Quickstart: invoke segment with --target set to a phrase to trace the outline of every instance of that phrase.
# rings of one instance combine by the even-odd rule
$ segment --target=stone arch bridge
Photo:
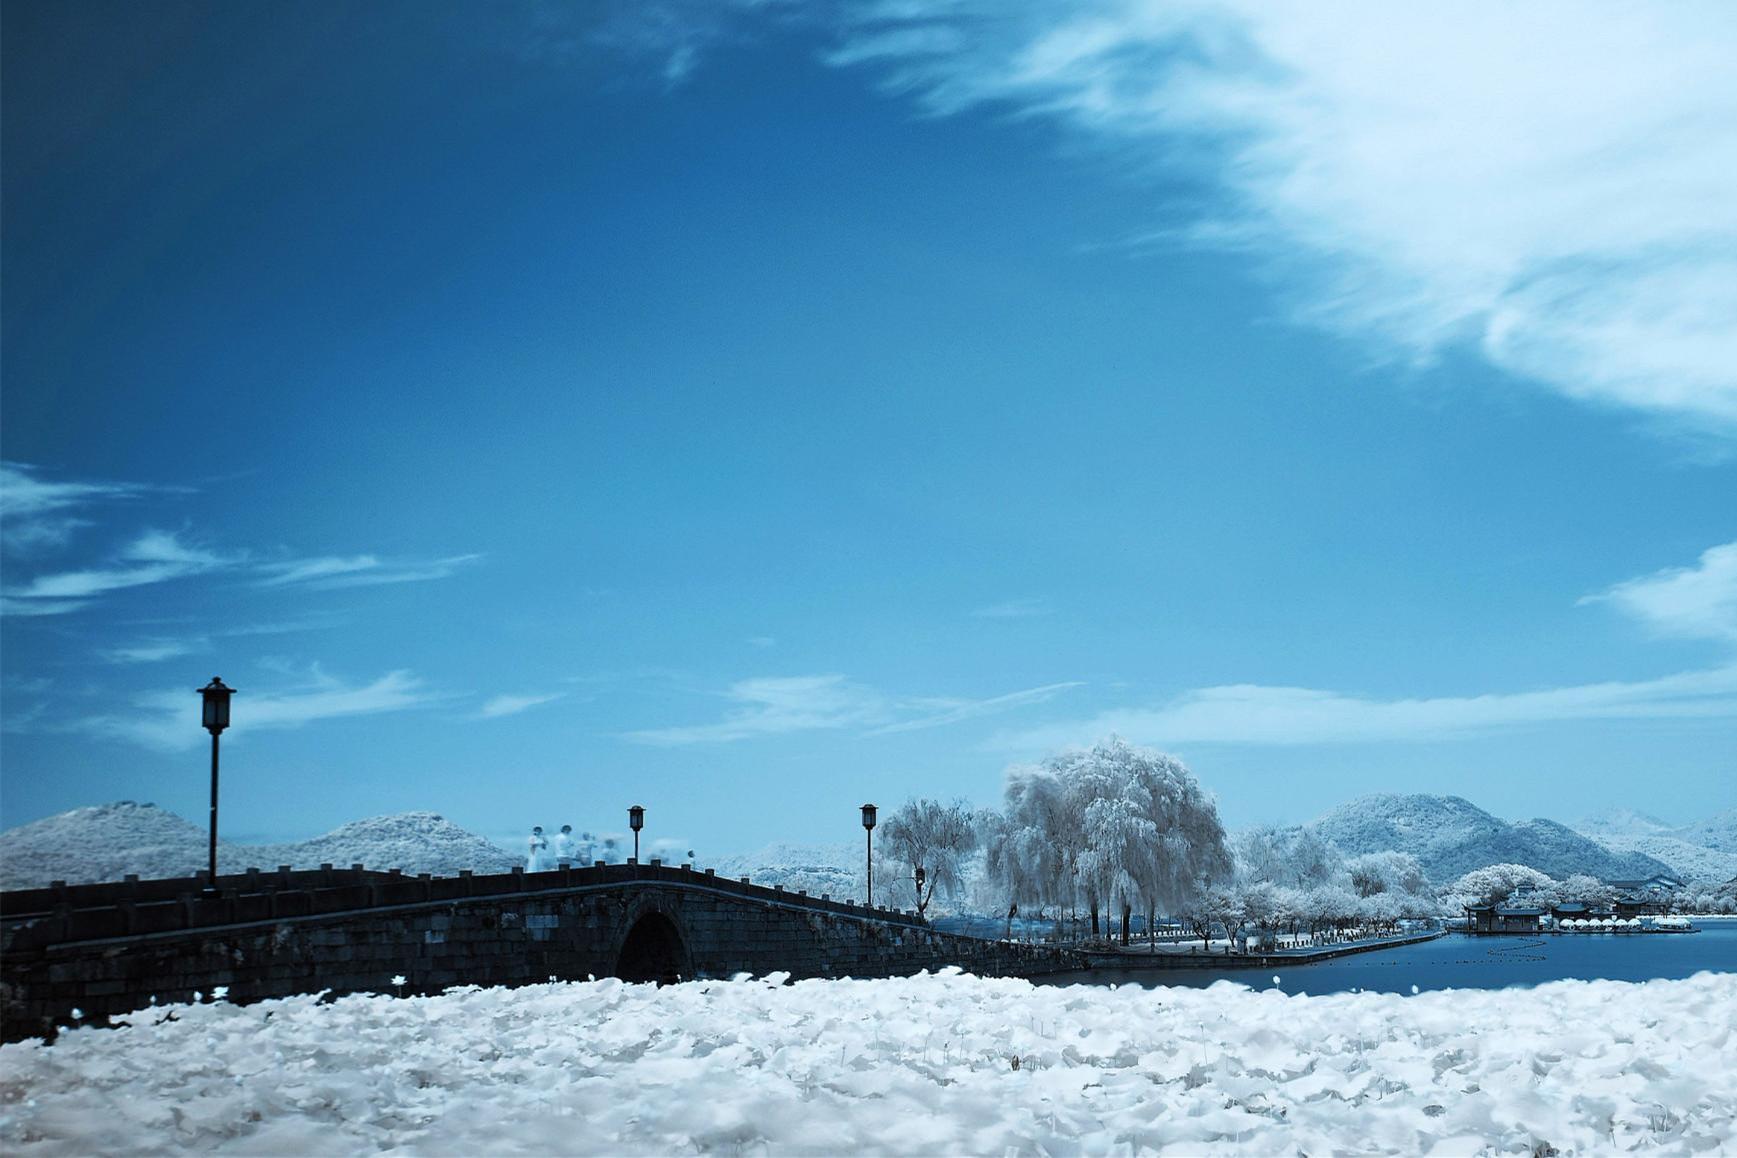
[[[0,893],[0,1013],[5,1041],[52,1033],[80,1011],[88,1023],[157,1002],[182,1002],[225,985],[230,1000],[244,1001],[309,992],[434,992],[456,984],[507,985],[608,976],[658,982],[783,971],[794,977],[888,977],[954,965],[980,974],[1029,976],[1083,967],[1084,958],[1066,951],[956,936],[936,931],[916,915],[761,886],[656,861],[539,872],[435,877],[353,867],[220,875],[212,892],[200,877],[68,886]]]

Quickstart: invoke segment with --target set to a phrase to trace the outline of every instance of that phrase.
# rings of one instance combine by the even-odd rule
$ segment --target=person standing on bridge
[[[577,843],[570,824],[564,824],[554,839],[553,846],[556,863],[558,868],[567,868],[571,866],[577,853]]]
[[[544,871],[547,866],[548,841],[545,837],[541,825],[533,827],[528,843],[529,847],[526,872],[537,872]]]

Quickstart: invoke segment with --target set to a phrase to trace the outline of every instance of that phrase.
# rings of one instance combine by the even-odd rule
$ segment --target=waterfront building
[[[1477,934],[1539,933],[1546,910],[1536,906],[1486,905],[1466,905],[1467,931]]]

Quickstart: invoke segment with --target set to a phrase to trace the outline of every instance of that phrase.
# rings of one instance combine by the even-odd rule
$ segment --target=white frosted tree
[[[1563,901],[1580,903],[1596,908],[1610,905],[1617,899],[1617,891],[1596,878],[1586,874],[1572,874],[1562,881],[1558,890]]]
[[[1402,893],[1395,891],[1383,891],[1358,898],[1357,914],[1365,924],[1378,928],[1393,928],[1405,913],[1401,899]]]
[[[1281,904],[1279,887],[1267,881],[1245,882],[1237,887],[1235,895],[1245,921],[1263,934],[1275,931],[1280,924]]]
[[[1238,934],[1247,916],[1239,890],[1229,885],[1214,885],[1206,888],[1201,899],[1201,907],[1212,924],[1223,930],[1227,939],[1226,954],[1232,952]]]
[[[1338,848],[1323,838],[1312,828],[1303,828],[1284,851],[1292,883],[1298,887],[1307,888],[1326,885],[1334,881],[1343,871],[1344,859]]]
[[[1518,890],[1523,888],[1542,893],[1547,890],[1553,893],[1557,886],[1555,880],[1543,872],[1524,865],[1506,863],[1487,866],[1464,874],[1445,889],[1443,899],[1448,907],[1455,910],[1474,904],[1500,904],[1505,902]]]
[[[1397,851],[1383,851],[1367,854],[1351,859],[1345,866],[1352,887],[1360,897],[1369,897],[1384,893],[1401,893],[1420,894],[1429,889],[1428,878],[1415,856]]]
[[[1122,938],[1127,942],[1132,912],[1139,906],[1147,915],[1149,929],[1160,906],[1174,910],[1194,891],[1197,881],[1227,878],[1231,867],[1224,832],[1214,803],[1187,769],[1172,758],[1113,738],[1091,748],[1063,753],[1039,765],[1015,767],[1008,772],[1005,810],[987,852],[987,869],[1006,887],[1011,904],[1082,905],[1091,912],[1093,935],[1099,934],[1101,908],[1116,904],[1122,917]]]
[[[924,914],[938,890],[944,896],[956,895],[963,889],[963,864],[978,847],[977,823],[969,806],[963,801],[944,803],[927,798],[909,800],[882,823],[878,847],[881,860],[899,867],[899,880],[909,883],[919,916]]]
[[[1064,779],[1043,765],[1019,765],[1008,769],[1004,793],[1005,808],[987,843],[986,871],[1007,893],[1010,917],[1022,905],[1029,911],[1054,907],[1059,932],[1061,908],[1074,900],[1073,876],[1081,835],[1070,809]]]
[[[1231,845],[1237,878],[1242,881],[1281,884],[1289,879],[1284,838],[1271,826],[1260,826],[1239,832]]]

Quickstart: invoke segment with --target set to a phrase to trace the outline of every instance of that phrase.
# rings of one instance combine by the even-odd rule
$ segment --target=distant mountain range
[[[187,876],[205,870],[208,860],[208,830],[151,804],[119,802],[69,811],[0,833],[0,886],[11,888],[41,887],[56,879],[74,883],[116,880],[131,872],[145,878]],[[467,867],[479,873],[506,871],[523,860],[432,812],[411,812],[353,822],[306,842],[248,845],[219,841],[219,873],[289,865],[300,868],[361,863],[373,868],[399,868],[408,873],[450,874]]]
[[[776,843],[751,853],[718,858],[713,866],[720,876],[736,878],[747,876],[755,883],[768,886],[779,885],[790,891],[805,890],[814,896],[828,895],[837,900],[862,899],[865,882],[863,849],[853,844],[808,845]]]
[[[1522,863],[1559,879],[1578,872],[1605,879],[1643,878],[1657,873],[1724,880],[1737,871],[1724,871],[1718,851],[1692,844],[1685,833],[1707,831],[1719,835],[1718,817],[1674,831],[1684,847],[1670,846],[1671,857],[1652,854],[1638,844],[1616,844],[1544,818],[1509,823],[1456,796],[1376,794],[1353,800],[1307,826],[1351,856],[1394,849],[1415,856],[1433,881],[1444,884],[1472,870],[1496,863]],[[1691,865],[1714,872],[1691,871]]]
[[[1626,809],[1614,809],[1579,820],[1574,827],[1580,832],[1615,850],[1643,853],[1671,865],[1680,877],[1722,881],[1737,877],[1737,809],[1733,807],[1692,825],[1674,827],[1650,815]]]

